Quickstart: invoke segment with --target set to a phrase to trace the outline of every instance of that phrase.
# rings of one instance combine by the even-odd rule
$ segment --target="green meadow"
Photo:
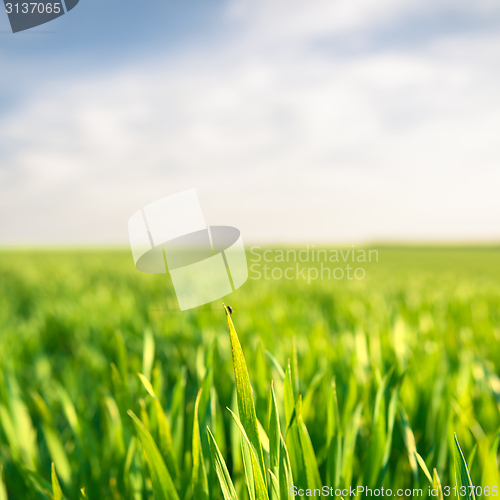
[[[230,296],[199,308],[180,313],[169,275],[147,275],[136,271],[128,249],[2,249],[0,257],[0,500],[70,499],[123,500],[284,500],[293,492],[322,491],[322,486],[339,490],[340,497],[366,499],[374,497],[367,490],[391,489],[393,498],[407,496],[397,490],[422,490],[422,498],[500,498],[499,448],[500,428],[500,247],[397,247],[374,245],[379,259],[350,265],[364,268],[364,279],[253,278]],[[268,266],[284,269],[296,263],[272,261]],[[225,312],[222,301],[236,310],[231,316]],[[320,262],[300,264],[319,270]],[[250,266],[259,258],[249,253]]]

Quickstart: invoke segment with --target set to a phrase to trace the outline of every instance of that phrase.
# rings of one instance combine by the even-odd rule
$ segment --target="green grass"
[[[168,276],[138,273],[127,250],[1,250],[0,260],[0,500],[62,499],[228,499],[276,500],[286,498],[288,488],[355,487],[423,488],[425,498],[429,487],[449,488],[466,486],[468,500],[495,495],[490,488],[500,485],[498,454],[500,423],[500,248],[404,247],[377,246],[379,261],[365,264],[365,280],[251,280],[225,300],[237,311],[227,320],[221,301],[180,313]],[[482,487],[471,493],[471,485]]]

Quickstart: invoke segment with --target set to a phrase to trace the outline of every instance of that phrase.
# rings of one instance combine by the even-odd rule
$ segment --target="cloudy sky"
[[[189,188],[196,188],[208,223],[240,227],[245,241],[357,242],[378,240],[445,241],[500,241],[500,3],[496,0],[84,0],[69,14],[34,30],[10,35],[6,13],[0,12],[0,244],[127,244],[127,219],[139,208],[161,197]]]

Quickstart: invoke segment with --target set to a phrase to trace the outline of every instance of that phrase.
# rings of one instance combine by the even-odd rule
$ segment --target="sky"
[[[494,0],[188,0],[82,0],[71,12],[47,24],[22,33],[10,34],[7,15],[0,11],[0,245],[128,244],[127,221],[138,209],[162,197],[195,187],[208,225],[233,225],[241,230],[245,242],[309,242],[352,243],[376,241],[500,241],[500,2]]]

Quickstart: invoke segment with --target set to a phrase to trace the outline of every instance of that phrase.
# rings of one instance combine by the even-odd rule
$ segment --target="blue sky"
[[[0,244],[127,243],[127,220],[139,207],[180,190],[196,187],[208,223],[237,225],[248,241],[356,242],[374,240],[500,240],[500,142],[500,5],[497,1],[365,0],[294,0],[168,1],[82,0],[71,13],[27,33],[9,34],[6,14],[0,17]]]

